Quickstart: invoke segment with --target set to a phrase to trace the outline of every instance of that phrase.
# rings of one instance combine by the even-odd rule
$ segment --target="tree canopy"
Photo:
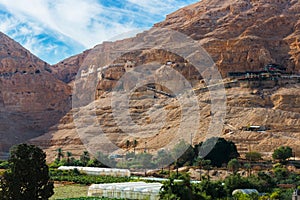
[[[272,155],[273,159],[276,159],[281,161],[282,162],[291,157],[292,157],[293,153],[292,155],[292,148],[291,148],[288,146],[282,146],[274,150],[274,151]]]
[[[211,160],[211,164],[214,166],[221,167],[223,163],[224,164],[227,164],[231,159],[239,157],[239,154],[237,150],[236,146],[232,141],[228,141],[223,138],[218,138],[212,137],[214,138],[210,138],[203,143],[199,148],[199,156],[207,160]],[[206,155],[203,155],[203,153],[201,153],[206,151],[206,149],[210,149],[212,147],[211,151]]]
[[[246,159],[250,161],[254,161],[254,162],[258,161],[262,159],[262,155],[258,152],[253,151],[251,152],[247,152],[245,156]]]
[[[24,144],[20,144],[11,148],[9,161],[9,168],[2,176],[0,185],[1,189],[0,194],[0,199],[7,200],[15,199],[22,200],[45,200],[53,195],[53,182],[50,181],[48,166],[47,166],[45,161],[46,155],[41,149],[35,146],[31,145]]]
[[[236,174],[240,166],[240,165],[239,161],[235,158],[229,161],[227,166],[229,170],[230,170],[235,174]]]

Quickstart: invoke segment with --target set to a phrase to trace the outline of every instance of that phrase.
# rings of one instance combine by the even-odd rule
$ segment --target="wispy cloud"
[[[165,15],[185,5],[195,2],[195,0],[168,0],[164,1],[154,0],[117,0],[113,1],[101,0],[31,0],[30,2],[22,0],[0,0],[0,30],[17,40],[27,48],[37,55],[42,57],[47,61],[52,63],[59,61],[64,56],[70,56],[70,55],[91,47],[117,35],[141,28],[148,28],[154,23],[162,20]],[[60,52],[57,56],[55,52]],[[56,50],[61,48],[61,51]]]
[[[151,13],[156,14],[166,14],[166,12],[169,13],[181,7],[189,4],[194,2],[196,1],[178,0],[163,0],[165,1],[157,0],[129,0],[127,1],[138,6],[144,10],[146,10]]]

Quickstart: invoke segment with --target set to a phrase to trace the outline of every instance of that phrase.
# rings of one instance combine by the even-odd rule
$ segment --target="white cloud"
[[[40,52],[41,47],[47,48],[53,50],[57,45],[52,46],[47,43],[43,43],[43,39],[38,36],[41,34],[53,34],[49,37],[54,37],[64,43],[70,43],[70,41],[75,41],[86,48],[90,48],[97,44],[116,36],[120,34],[126,33],[139,28],[148,28],[149,25],[155,23],[157,18],[161,19],[166,14],[189,2],[182,0],[168,0],[164,1],[156,0],[124,0],[122,6],[110,5],[110,2],[104,2],[109,5],[103,5],[97,0],[33,0],[29,1],[19,0],[0,0],[0,7],[4,8],[11,15],[0,19],[0,31],[11,34],[9,35],[14,38],[26,37],[23,41],[23,45],[38,55]],[[36,46],[34,42],[37,42]]]
[[[132,24],[123,24],[117,21],[120,16],[119,10],[109,9],[102,6],[95,0],[33,0],[29,3],[23,0],[0,0],[0,4],[4,5],[10,13],[11,13],[22,22],[29,22],[34,23],[36,27],[42,27],[53,30],[74,40],[79,42],[87,48],[99,43],[102,41],[120,33],[126,32],[137,27]]]
[[[188,1],[168,0],[160,1],[162,0],[128,0],[129,3],[135,4],[142,8],[144,10],[150,12],[154,14],[167,14],[171,12],[175,9],[177,9],[183,6],[188,4]],[[191,0],[189,1],[190,3],[191,1]]]

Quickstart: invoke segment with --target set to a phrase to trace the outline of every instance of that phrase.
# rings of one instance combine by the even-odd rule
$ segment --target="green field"
[[[115,199],[103,198],[91,197],[87,197],[88,186],[84,185],[75,184],[71,184],[69,185],[59,185],[54,188],[54,195],[48,200],[113,200]]]
[[[87,196],[88,186],[84,185],[73,184],[71,185],[66,185],[56,186],[54,189],[54,195],[49,199],[52,200],[62,199],[71,198],[85,197]]]

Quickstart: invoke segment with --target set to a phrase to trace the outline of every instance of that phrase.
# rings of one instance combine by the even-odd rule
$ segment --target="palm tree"
[[[86,166],[90,160],[90,156],[88,152],[89,151],[84,151],[80,158],[81,163],[82,161],[83,166]]]
[[[70,165],[71,161],[70,163],[70,159],[72,155],[72,153],[68,151],[66,152],[67,160],[67,164]]]
[[[138,143],[137,140],[134,140],[133,142],[134,152],[135,155],[135,150],[137,149],[135,149]]]
[[[130,145],[130,141],[128,139],[126,142],[127,153],[128,152]]]
[[[61,160],[62,157],[63,159],[64,155],[62,151],[62,148],[58,148],[57,151],[58,152],[57,157],[57,161],[60,162]]]

